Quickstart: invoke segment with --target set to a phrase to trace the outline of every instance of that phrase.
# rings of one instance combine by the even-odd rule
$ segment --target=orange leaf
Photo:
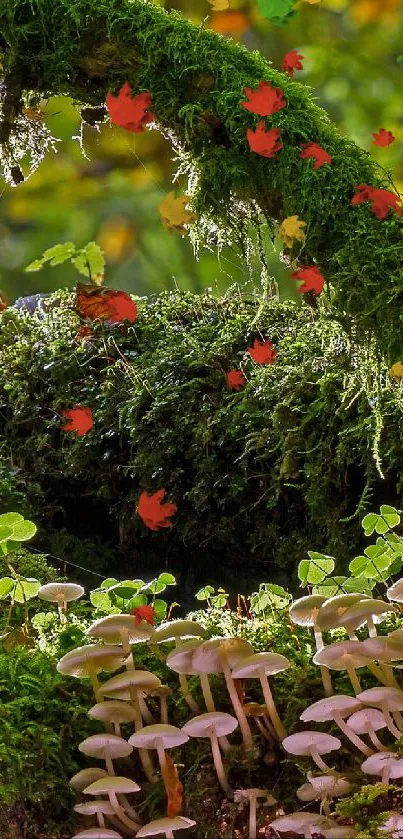
[[[180,782],[177,769],[170,756],[165,754],[166,762],[162,769],[162,773],[164,784],[167,794],[167,816],[170,818],[174,818],[180,814],[182,809],[183,791],[183,786]]]
[[[252,151],[262,156],[270,158],[274,156],[274,154],[284,147],[279,139],[280,135],[280,129],[274,127],[266,132],[263,119],[258,124],[256,130],[247,129],[247,137],[249,145]]]
[[[395,139],[395,138],[391,131],[381,128],[378,133],[373,133],[374,141],[373,139],[373,144],[378,146],[383,147],[390,145]]]
[[[316,294],[320,294],[323,288],[325,280],[319,269],[315,266],[310,266],[294,271],[291,276],[295,279],[304,281],[299,287],[297,292],[304,293],[312,290]]]
[[[227,385],[230,390],[238,391],[246,384],[246,379],[242,371],[233,368],[226,374]]]
[[[78,436],[82,436],[93,427],[93,420],[91,408],[77,405],[72,409],[63,411],[63,415],[70,421],[63,426],[62,425],[62,430],[72,432],[76,432]]]
[[[139,498],[137,509],[137,513],[149,529],[156,531],[160,528],[166,528],[172,526],[172,522],[167,519],[177,512],[177,508],[176,504],[170,503],[162,503],[166,493],[166,489],[161,489],[150,495],[146,491],[142,492]]]
[[[76,310],[83,317],[93,320],[98,319],[107,320],[112,323],[117,323],[124,320],[135,321],[137,317],[137,306],[126,292],[108,289],[103,289],[89,285],[78,283],[76,295]]]
[[[243,34],[248,29],[250,21],[246,14],[240,11],[225,11],[214,14],[212,17],[209,25],[212,30],[220,34]]]
[[[249,99],[240,103],[245,109],[261,116],[267,116],[277,112],[286,106],[287,102],[283,97],[283,91],[280,87],[274,88],[269,82],[262,80],[259,84],[257,90],[247,87],[244,88],[244,94]]]
[[[274,348],[272,342],[267,339],[262,342],[257,338],[255,338],[253,346],[247,347],[247,350],[256,363],[263,364],[270,364],[275,363],[277,352]]]
[[[321,146],[316,143],[312,142],[307,143],[303,144],[303,149],[300,154],[300,158],[314,158],[315,160],[314,168],[319,169],[324,163],[331,164],[332,158]]]
[[[117,125],[135,133],[139,133],[143,131],[146,124],[154,120],[156,116],[152,113],[146,113],[147,109],[151,104],[152,98],[150,92],[143,92],[132,98],[130,84],[127,80],[120,90],[116,98],[109,92],[106,97],[106,104],[112,124]]]

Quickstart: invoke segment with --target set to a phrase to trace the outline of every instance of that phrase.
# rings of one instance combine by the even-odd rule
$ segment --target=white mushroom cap
[[[83,802],[74,806],[74,810],[79,813],[85,815],[93,815],[99,813],[107,815],[112,815],[116,812],[108,799],[99,799],[99,800]]]
[[[155,835],[169,831],[173,831],[181,829],[186,829],[196,825],[196,821],[181,816],[177,816],[173,818],[166,817],[155,820],[141,827],[137,832],[135,837],[145,837]]]
[[[234,795],[234,801],[238,802],[244,799],[248,800],[261,798],[265,799],[270,806],[278,802],[274,797],[270,795],[267,789],[253,788],[248,788],[246,789],[241,789],[235,790]]]
[[[193,657],[194,650],[201,645],[202,641],[201,639],[191,639],[177,645],[168,655],[166,659],[167,666],[176,673],[182,673],[190,675],[195,674],[199,671],[194,668]]]
[[[321,815],[317,813],[313,813],[305,811],[297,811],[291,814],[281,816],[270,823],[270,827],[279,832],[290,832],[305,833],[307,828],[311,827],[313,832],[315,827],[317,832],[323,832],[322,828],[331,824],[331,820],[327,817]]]
[[[357,711],[350,716],[348,720],[348,725],[356,734],[365,734],[370,732],[371,728],[378,730],[386,727],[386,723],[384,715],[380,710],[368,707]]]
[[[157,744],[162,743],[164,749],[171,748],[181,745],[189,740],[189,736],[180,729],[175,726],[167,724],[155,724],[144,727],[132,735],[128,741],[131,745],[138,748],[153,749],[157,749]]]
[[[57,671],[65,675],[69,675],[81,678],[86,677],[92,672],[109,671],[114,670],[122,664],[124,658],[121,647],[112,645],[106,645],[94,644],[76,648],[64,655],[57,665]]]
[[[320,831],[326,839],[352,839],[356,836],[357,832],[355,828],[345,825],[338,825],[336,822],[332,827],[324,829]]]
[[[313,789],[319,793],[320,797],[339,797],[348,793],[351,789],[351,785],[345,778],[332,775],[325,775],[315,776],[310,773],[308,775],[310,784],[312,785]]]
[[[134,721],[136,717],[136,713],[133,707],[125,702],[117,699],[113,699],[95,704],[88,712],[88,716],[94,719],[116,723]]]
[[[354,630],[365,624],[367,620],[372,618],[377,623],[382,622],[388,613],[392,612],[396,612],[396,607],[381,600],[369,598],[370,599],[361,600],[347,608],[343,615],[339,620],[339,624],[349,630]]]
[[[290,661],[284,656],[280,654],[268,652],[259,652],[241,659],[241,661],[232,671],[233,678],[253,678],[259,676],[259,671],[263,668],[266,675],[271,675],[288,669],[291,665]]]
[[[129,614],[112,614],[95,621],[86,631],[86,636],[107,639],[111,644],[120,643],[121,639],[121,632],[127,632],[129,636],[127,641],[131,644],[148,641],[152,633],[153,629],[151,625],[144,620],[138,625],[135,624],[133,615]]]
[[[51,582],[40,587],[38,594],[40,598],[50,602],[55,602],[61,604],[78,599],[84,594],[84,589],[80,584],[71,583]]]
[[[384,705],[390,710],[403,710],[403,691],[397,688],[384,686],[380,686],[378,687],[374,687],[361,692],[357,696],[360,702],[367,705],[372,705],[376,707],[381,707]]]
[[[307,802],[317,800],[321,798],[320,792],[313,787],[311,783],[307,782],[302,785],[296,790],[296,794],[299,800]]]
[[[82,791],[85,792],[83,793],[93,795],[106,794],[113,792],[117,794],[124,793],[138,792],[142,789],[136,782],[128,778],[121,776],[109,776],[106,778],[100,779],[92,783]]]
[[[335,712],[340,713],[342,717],[347,716],[353,712],[362,708],[362,704],[357,698],[347,695],[335,695],[317,701],[310,706],[300,715],[300,719],[305,722],[312,721],[322,722],[333,719]]]
[[[378,752],[368,757],[361,765],[362,772],[372,775],[381,775],[386,767],[387,765],[389,768],[389,778],[398,778],[403,777],[403,759],[398,759],[395,752],[389,751]]]
[[[238,727],[238,722],[235,717],[227,713],[215,711],[202,714],[191,719],[183,727],[181,730],[192,737],[209,737],[212,727],[219,738],[227,735],[233,732]]]
[[[86,768],[81,770],[70,779],[69,784],[72,788],[78,791],[82,791],[89,783],[109,775],[106,769],[96,767]]]
[[[372,661],[372,656],[364,647],[365,642],[350,640],[346,640],[333,643],[316,652],[312,659],[314,663],[324,665],[330,669],[339,670],[347,669],[347,662],[354,667],[361,667],[367,665],[368,661]]]
[[[399,834],[403,829],[403,815],[399,813],[393,813],[387,820],[383,825],[379,826],[379,829],[393,834]]]
[[[388,635],[386,636],[379,636],[368,638],[363,641],[365,648],[372,658],[382,662],[390,662],[403,658],[403,639],[396,636]]]
[[[288,736],[282,740],[282,745],[287,752],[296,755],[309,755],[313,746],[317,750],[318,754],[325,754],[331,751],[341,748],[341,741],[337,738],[324,732],[310,731],[303,731]]]
[[[207,632],[202,625],[195,621],[177,619],[179,620],[167,621],[162,623],[151,631],[150,644],[176,641],[176,639],[207,638]]]
[[[100,826],[96,826],[91,828],[85,829],[74,835],[73,839],[122,839],[121,834],[114,830]]]
[[[121,691],[129,691],[130,686],[146,691],[149,688],[157,687],[161,685],[161,680],[151,672],[140,670],[128,670],[118,674],[102,684],[98,692],[104,696],[110,696],[115,699],[118,692],[121,698]],[[129,693],[127,698],[130,698]]]
[[[294,623],[301,626],[312,626],[316,623],[316,619],[320,608],[327,599],[325,595],[308,595],[295,600],[289,608],[289,615]]]
[[[370,596],[359,593],[350,593],[335,596],[327,599],[320,608],[317,620],[317,625],[322,629],[330,629],[340,626],[339,620],[343,615],[345,610],[357,602],[366,599]]]
[[[89,756],[103,758],[108,755],[113,759],[129,755],[132,751],[132,746],[125,740],[117,735],[106,733],[101,733],[89,737],[80,743],[78,747],[81,752]],[[100,779],[101,783],[104,779]]]
[[[393,600],[400,603],[403,602],[403,577],[394,583],[387,589],[386,594],[389,600]]]
[[[200,672],[211,673],[219,673],[223,672],[223,660],[227,660],[229,667],[236,667],[239,662],[245,657],[254,653],[253,647],[246,639],[238,637],[218,637],[203,642],[194,652],[192,659],[193,666]]]

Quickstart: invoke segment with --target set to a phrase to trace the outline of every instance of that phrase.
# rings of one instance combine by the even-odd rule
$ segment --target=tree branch
[[[357,184],[392,189],[391,177],[367,153],[339,133],[323,110],[314,102],[309,88],[273,68],[256,52],[251,53],[231,41],[143,0],[0,0],[0,37],[6,44],[3,64],[7,73],[19,78],[22,89],[42,96],[69,94],[79,105],[102,106],[108,91],[116,94],[127,79],[134,93],[149,89],[160,131],[171,140],[179,155],[181,173],[188,175],[193,208],[198,212],[200,234],[207,239],[213,222],[241,248],[245,234],[244,220],[259,211],[274,232],[274,224],[295,213],[307,223],[305,241],[289,253],[296,265],[316,263],[330,284],[332,304],[347,327],[353,318],[360,334],[369,330],[376,333],[382,351],[388,351],[391,361],[403,356],[403,314],[403,222],[392,210],[383,222],[374,217],[369,204],[349,206]],[[241,108],[244,85],[255,87],[262,78],[281,88],[289,105],[268,119],[268,125],[280,127],[283,149],[270,160],[251,152],[246,137],[247,126],[254,128],[260,118]],[[332,156],[332,163],[314,171],[313,161],[300,159],[301,144],[310,141],[320,143]],[[4,137],[4,123],[11,118],[4,111],[0,134]]]

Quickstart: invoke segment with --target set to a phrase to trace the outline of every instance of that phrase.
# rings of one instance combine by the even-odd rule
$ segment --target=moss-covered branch
[[[324,111],[314,103],[310,89],[274,69],[262,57],[158,7],[141,0],[0,0],[0,37],[5,44],[3,61],[6,72],[20,79],[22,88],[40,95],[69,94],[80,104],[101,105],[108,90],[116,93],[127,78],[135,92],[149,89],[160,129],[180,151],[183,172],[190,174],[193,204],[200,214],[202,231],[206,232],[210,220],[227,229],[240,246],[245,236],[244,217],[256,216],[259,208],[270,225],[294,213],[307,222],[306,241],[291,254],[298,264],[317,263],[332,289],[332,301],[347,325],[353,316],[362,329],[374,329],[392,361],[403,354],[403,272],[403,222],[392,210],[383,222],[374,217],[369,204],[350,207],[355,186],[363,183],[391,190],[391,177],[363,150],[339,134]],[[244,85],[255,86],[262,78],[282,87],[289,105],[271,118],[271,124],[280,127],[283,149],[270,160],[250,151],[245,130],[256,125],[260,118],[240,107]],[[300,160],[301,143],[316,141],[332,155],[333,163],[314,170],[312,160]]]

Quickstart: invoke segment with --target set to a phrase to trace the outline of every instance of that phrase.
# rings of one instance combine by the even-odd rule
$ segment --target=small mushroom
[[[149,641],[150,645],[155,644],[171,642],[175,642],[175,647],[178,647],[180,643],[186,639],[206,639],[207,633],[203,626],[195,621],[178,619],[173,621],[168,621],[161,624],[153,630]],[[196,714],[200,714],[200,709],[190,691],[186,676],[183,671],[177,671],[179,676],[181,691],[192,713]]]
[[[143,620],[138,626],[135,623],[133,615],[123,614],[112,614],[95,621],[87,630],[85,634],[91,638],[101,638],[113,644],[122,644],[125,656],[130,656],[125,666],[134,667],[134,663],[131,652],[131,644],[134,644],[148,641],[152,633],[153,629],[149,623]]]
[[[114,728],[114,732],[117,736],[121,737],[120,723],[125,722],[134,722],[136,713],[133,707],[120,700],[109,700],[95,704],[87,713],[90,718],[99,720],[106,724],[111,722]]]
[[[80,751],[88,756],[95,757],[105,760],[106,765],[109,775],[114,775],[113,759],[128,756],[132,751],[132,746],[124,739],[116,735],[105,733],[101,733],[89,737],[80,743],[78,747]]]
[[[216,711],[203,714],[190,720],[183,726],[182,731],[192,737],[206,737],[210,738],[212,753],[217,776],[224,793],[229,798],[233,798],[233,791],[228,782],[222,761],[221,754],[218,741],[218,737],[228,734],[235,730],[238,724],[236,719],[232,715],[225,713]]]
[[[403,603],[403,578],[401,578],[387,588],[386,595],[389,599],[398,603]]]
[[[386,686],[379,686],[368,689],[357,694],[357,698],[364,704],[380,708],[384,716],[388,730],[399,740],[403,733],[394,723],[391,714],[403,710],[403,691],[397,688]]]
[[[341,626],[340,621],[347,609],[354,604],[362,600],[371,599],[368,595],[357,593],[350,593],[332,596],[325,601],[320,608],[317,618],[317,623],[321,630],[327,630],[339,627]]]
[[[249,839],[256,839],[257,835],[256,815],[257,805],[258,798],[264,798],[269,804],[274,805],[277,801],[271,796],[270,796],[267,790],[256,788],[252,788],[250,789],[246,789],[236,790],[234,794],[234,801],[238,802],[245,799],[249,802]]]
[[[81,585],[73,583],[51,582],[40,587],[38,591],[38,597],[47,601],[57,603],[60,619],[64,621],[68,602],[70,602],[80,598],[84,593],[84,589]]]
[[[309,782],[301,786],[296,792],[299,799],[305,801],[321,800],[321,807],[326,815],[330,815],[330,809],[329,805],[333,798],[340,797],[347,794],[351,789],[351,784],[345,779],[341,777],[326,775],[314,776],[308,772],[308,778]]]
[[[140,791],[139,785],[132,780],[125,777],[115,776],[106,778],[94,782],[83,790],[84,794],[93,795],[105,794],[107,795],[115,813],[118,817],[120,821],[132,830],[138,830],[140,825],[127,816],[117,797],[117,793],[126,794]]]
[[[104,827],[96,826],[91,828],[85,829],[74,835],[73,839],[122,839],[121,834],[114,830]]]
[[[177,816],[173,819],[168,817],[155,820],[143,826],[137,833],[136,839],[141,839],[141,837],[147,837],[163,833],[167,839],[174,839],[174,831],[182,829],[187,829],[196,825],[196,821],[181,816]]]
[[[189,736],[182,730],[174,726],[166,724],[157,724],[142,728],[131,736],[128,741],[131,746],[141,749],[155,749],[157,752],[163,780],[167,795],[169,797],[169,790],[166,783],[167,771],[167,762],[165,752],[166,749],[175,747],[183,744],[189,740]]]
[[[352,714],[348,720],[348,726],[354,730],[358,734],[368,734],[375,748],[384,752],[387,747],[381,743],[376,734],[377,730],[387,727],[385,718],[382,712],[377,709],[368,707],[360,710]]]
[[[341,747],[341,741],[332,735],[326,733],[314,731],[305,731],[290,735],[283,739],[282,745],[287,752],[296,755],[310,755],[320,769],[328,774],[334,772],[321,758],[321,754],[326,754]]]
[[[83,815],[96,815],[98,824],[101,827],[105,827],[104,815],[114,816],[115,811],[109,800],[97,799],[96,801],[90,802],[84,802],[74,806],[75,811]]]
[[[332,824],[331,820],[327,817],[319,814],[303,811],[297,811],[293,813],[279,817],[270,823],[269,827],[278,832],[291,832],[301,834],[307,839],[311,839],[312,833],[323,833],[324,827]]]
[[[373,660],[364,646],[365,642],[349,640],[333,643],[322,649],[313,656],[313,662],[317,664],[322,664],[330,669],[339,670],[346,670],[355,693],[359,693],[362,689],[356,672],[356,668],[369,665],[367,664]]]
[[[381,775],[381,782],[388,785],[390,778],[399,778],[403,777],[403,759],[398,759],[395,753],[390,751],[385,751],[383,752],[379,752],[370,756],[361,765],[362,772],[372,775]]]
[[[310,706],[300,715],[300,719],[304,722],[322,722],[334,720],[345,735],[360,751],[367,755],[373,754],[373,750],[352,731],[344,721],[343,718],[363,707],[360,701],[356,698],[346,695],[333,695],[335,696],[325,698],[314,703]]]
[[[261,685],[267,709],[275,730],[279,739],[283,740],[287,733],[279,717],[273,698],[267,676],[283,671],[291,665],[289,661],[284,655],[267,652],[260,652],[244,658],[241,661],[232,671],[232,678],[259,678]]]
[[[317,622],[317,618],[320,608],[327,600],[326,596],[322,595],[309,595],[295,600],[289,608],[289,614],[292,621],[298,625],[303,626],[313,626],[316,649],[317,652],[324,647],[322,632]],[[333,692],[330,674],[328,669],[321,665],[320,667],[323,686],[326,696],[330,696]]]
[[[392,813],[384,824],[379,826],[379,830],[387,832],[392,834],[392,839],[400,839],[400,836],[403,830],[403,815],[399,813]]]
[[[87,786],[94,781],[108,776],[107,770],[97,767],[91,768],[82,769],[70,779],[69,784],[76,791],[80,792]]]
[[[103,671],[107,672],[115,670],[123,664],[124,657],[121,646],[93,644],[76,648],[64,655],[57,665],[58,672],[79,678],[90,678],[94,693],[97,702],[101,700],[100,686],[97,677],[97,673]]]

